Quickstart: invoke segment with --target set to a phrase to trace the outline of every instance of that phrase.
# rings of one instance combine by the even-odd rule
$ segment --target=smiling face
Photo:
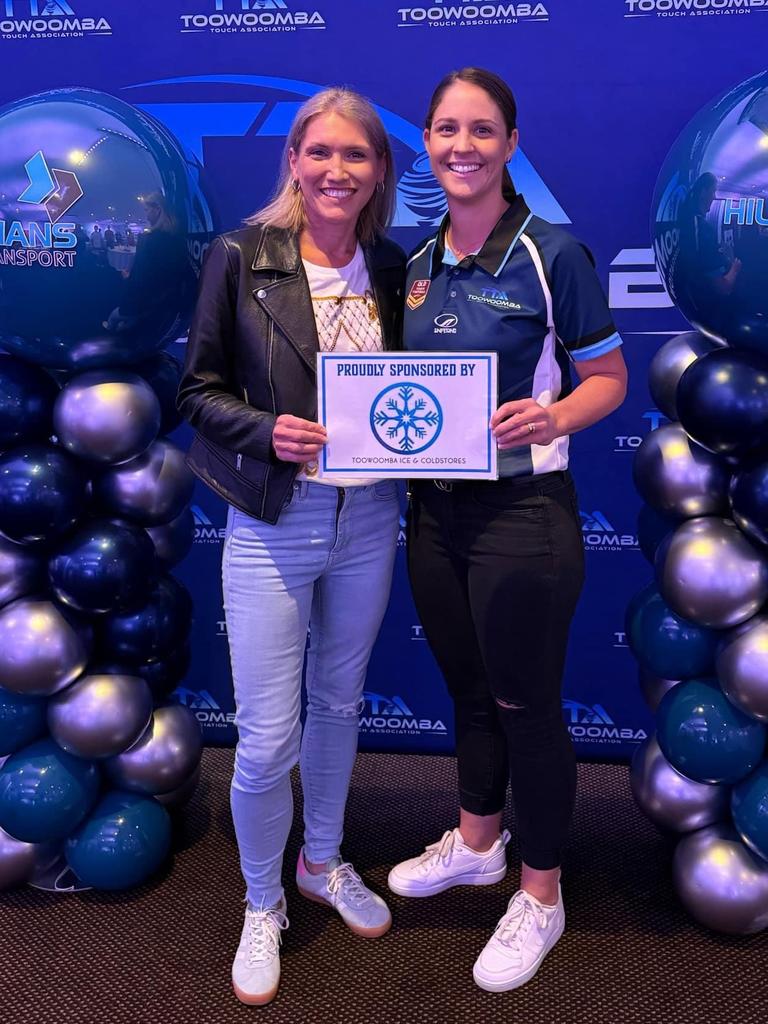
[[[315,116],[309,123],[298,151],[291,149],[289,153],[291,172],[301,189],[307,222],[314,225],[325,222],[340,227],[347,225],[354,229],[360,214],[371,198],[378,183],[383,182],[386,170],[385,161],[378,157],[362,125],[335,112]]]
[[[491,195],[500,195],[504,167],[516,149],[518,136],[516,128],[509,136],[501,110],[485,90],[473,84],[459,80],[447,88],[434,112],[431,128],[424,131],[424,140],[434,174],[450,200],[471,201]]]

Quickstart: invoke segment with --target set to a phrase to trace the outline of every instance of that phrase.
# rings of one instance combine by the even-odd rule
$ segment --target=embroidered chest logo
[[[413,282],[409,291],[406,301],[408,307],[412,310],[414,310],[421,306],[425,300],[430,286],[430,279],[420,279]]]

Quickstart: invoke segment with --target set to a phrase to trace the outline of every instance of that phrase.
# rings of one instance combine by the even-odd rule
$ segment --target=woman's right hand
[[[299,463],[308,463],[316,460],[319,453],[327,440],[326,428],[320,424],[287,414],[277,416],[272,435],[272,443],[277,457],[283,461]]]

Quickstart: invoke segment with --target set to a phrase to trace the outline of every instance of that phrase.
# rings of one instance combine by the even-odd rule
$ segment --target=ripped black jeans
[[[583,582],[584,557],[577,501],[570,473],[552,473],[496,481],[414,482],[408,525],[408,565],[414,599],[426,636],[454,702],[460,800],[462,809],[485,816],[502,810],[510,781],[522,859],[531,867],[543,870],[558,867],[570,825],[576,791],[576,761],[561,709],[561,682],[570,625]]]

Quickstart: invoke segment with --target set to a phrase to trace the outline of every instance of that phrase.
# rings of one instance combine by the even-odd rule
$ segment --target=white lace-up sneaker
[[[511,990],[524,984],[535,975],[547,954],[563,933],[565,918],[562,895],[558,888],[558,903],[554,906],[546,906],[524,890],[519,890],[512,898],[493,935],[480,954],[473,968],[474,980],[481,989],[494,992]]]
[[[440,841],[427,847],[421,855],[402,862],[393,868],[388,877],[388,887],[399,895],[409,897],[427,897],[458,885],[490,885],[500,881],[505,877],[507,869],[505,849],[511,834],[505,829],[487,852],[477,852],[466,845],[458,828],[446,832]]]
[[[289,923],[285,915],[286,905],[284,899],[275,907],[264,910],[256,910],[249,904],[247,908],[240,942],[232,967],[232,982],[235,993],[241,1002],[251,1005],[263,1005],[270,1002],[277,992],[280,974],[279,950],[281,941],[281,931],[287,928]]]
[[[339,856],[328,862],[326,871],[315,876],[307,870],[302,847],[297,863],[296,880],[299,891],[307,898],[330,906],[336,909],[350,930],[363,937],[370,938],[379,937],[388,931],[392,922],[391,914],[384,900],[367,887],[350,863],[343,862]]]

